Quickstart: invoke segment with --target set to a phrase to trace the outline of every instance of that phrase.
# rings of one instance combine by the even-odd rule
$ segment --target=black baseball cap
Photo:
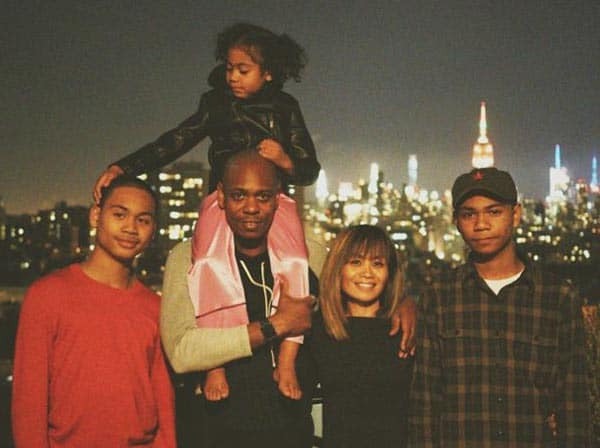
[[[455,209],[459,206],[466,200],[471,197],[478,194],[498,200],[504,203],[517,204],[517,190],[514,182],[511,176],[508,172],[500,170],[494,167],[488,167],[486,168],[477,168],[467,173],[461,175],[456,179],[452,188],[452,202]]]

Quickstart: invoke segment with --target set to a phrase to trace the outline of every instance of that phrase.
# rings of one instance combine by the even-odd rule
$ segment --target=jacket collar
[[[517,281],[527,284],[532,291],[535,287],[535,285],[540,283],[541,277],[541,272],[539,266],[534,264],[525,256],[518,254],[519,258],[525,267],[523,272]],[[465,264],[460,267],[457,271],[457,280],[463,283],[470,281],[474,281],[485,285],[485,282],[476,269],[471,256],[469,256]]]

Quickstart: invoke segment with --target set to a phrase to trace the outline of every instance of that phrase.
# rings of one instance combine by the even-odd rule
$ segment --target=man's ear
[[[224,188],[222,182],[217,183],[217,202],[220,209],[224,209],[225,203],[225,195]]]
[[[270,82],[271,80],[272,82],[272,76],[270,72],[269,71],[265,71],[265,80]]]
[[[520,223],[522,214],[522,208],[520,203],[518,203],[514,206],[513,211],[513,227],[518,227]]]
[[[99,206],[95,204],[90,208],[89,215],[89,223],[91,228],[97,228],[100,214],[101,213],[101,209]]]
[[[458,211],[454,211],[452,216],[452,220],[455,227],[458,231],[462,238],[463,234],[462,230],[459,224],[458,217]]]

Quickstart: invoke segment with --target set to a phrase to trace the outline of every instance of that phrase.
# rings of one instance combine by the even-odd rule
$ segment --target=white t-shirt
[[[512,283],[516,281],[520,277],[524,270],[522,270],[515,275],[502,279],[484,279],[484,280],[491,290],[497,295],[503,287]]]

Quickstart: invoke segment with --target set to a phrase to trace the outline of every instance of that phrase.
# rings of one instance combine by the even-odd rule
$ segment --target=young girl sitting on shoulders
[[[320,169],[311,137],[307,129],[297,99],[282,90],[284,83],[290,79],[300,81],[306,58],[304,51],[295,41],[285,34],[278,35],[262,27],[245,23],[237,23],[225,29],[218,35],[215,53],[216,58],[220,63],[209,75],[208,82],[212,89],[202,95],[197,111],[173,129],[166,132],[157,139],[109,166],[98,179],[94,188],[94,197],[97,203],[101,195],[101,188],[108,185],[113,178],[124,173],[137,175],[163,167],[191,150],[207,136],[212,140],[207,154],[211,168],[209,186],[209,192],[213,192],[222,176],[224,163],[231,154],[246,149],[257,148],[261,155],[275,163],[285,174],[285,182],[297,185],[310,185],[316,180]]]
[[[389,337],[390,320],[397,311],[402,298],[402,277],[398,264],[396,248],[383,229],[369,225],[360,225],[343,230],[333,242],[320,277],[320,315],[314,320],[310,347],[316,363],[323,394],[323,447],[406,446],[408,397],[413,359],[397,357],[400,334]]]
[[[316,181],[320,168],[311,137],[307,129],[297,100],[281,90],[288,79],[298,80],[306,61],[304,50],[286,34],[278,35],[262,27],[245,23],[236,23],[218,34],[215,55],[220,64],[209,75],[211,90],[203,94],[197,111],[175,128],[163,134],[156,140],[109,166],[97,181],[94,191],[95,201],[99,200],[101,188],[117,176],[125,173],[136,175],[162,167],[188,152],[207,136],[211,139],[208,156],[211,167],[208,196],[204,199],[194,233],[192,263],[189,276],[190,293],[199,326],[209,327],[234,326],[247,323],[244,301],[243,289],[240,280],[233,288],[235,296],[231,294],[230,281],[220,281],[224,269],[239,279],[230,245],[221,236],[227,232],[227,223],[219,217],[215,189],[222,176],[224,164],[232,154],[251,148],[257,149],[260,155],[273,162],[281,171],[284,185],[308,185]],[[293,288],[290,293],[296,296],[308,296],[308,263],[303,231],[294,201],[285,195],[281,195],[277,212],[269,234],[269,255],[275,268],[273,274],[282,274]],[[299,339],[294,342],[283,342],[279,356],[280,364],[273,374],[282,393],[289,398],[300,399],[301,393],[293,367]],[[208,373],[204,389],[205,397],[211,401],[227,398],[229,391],[223,368]]]

